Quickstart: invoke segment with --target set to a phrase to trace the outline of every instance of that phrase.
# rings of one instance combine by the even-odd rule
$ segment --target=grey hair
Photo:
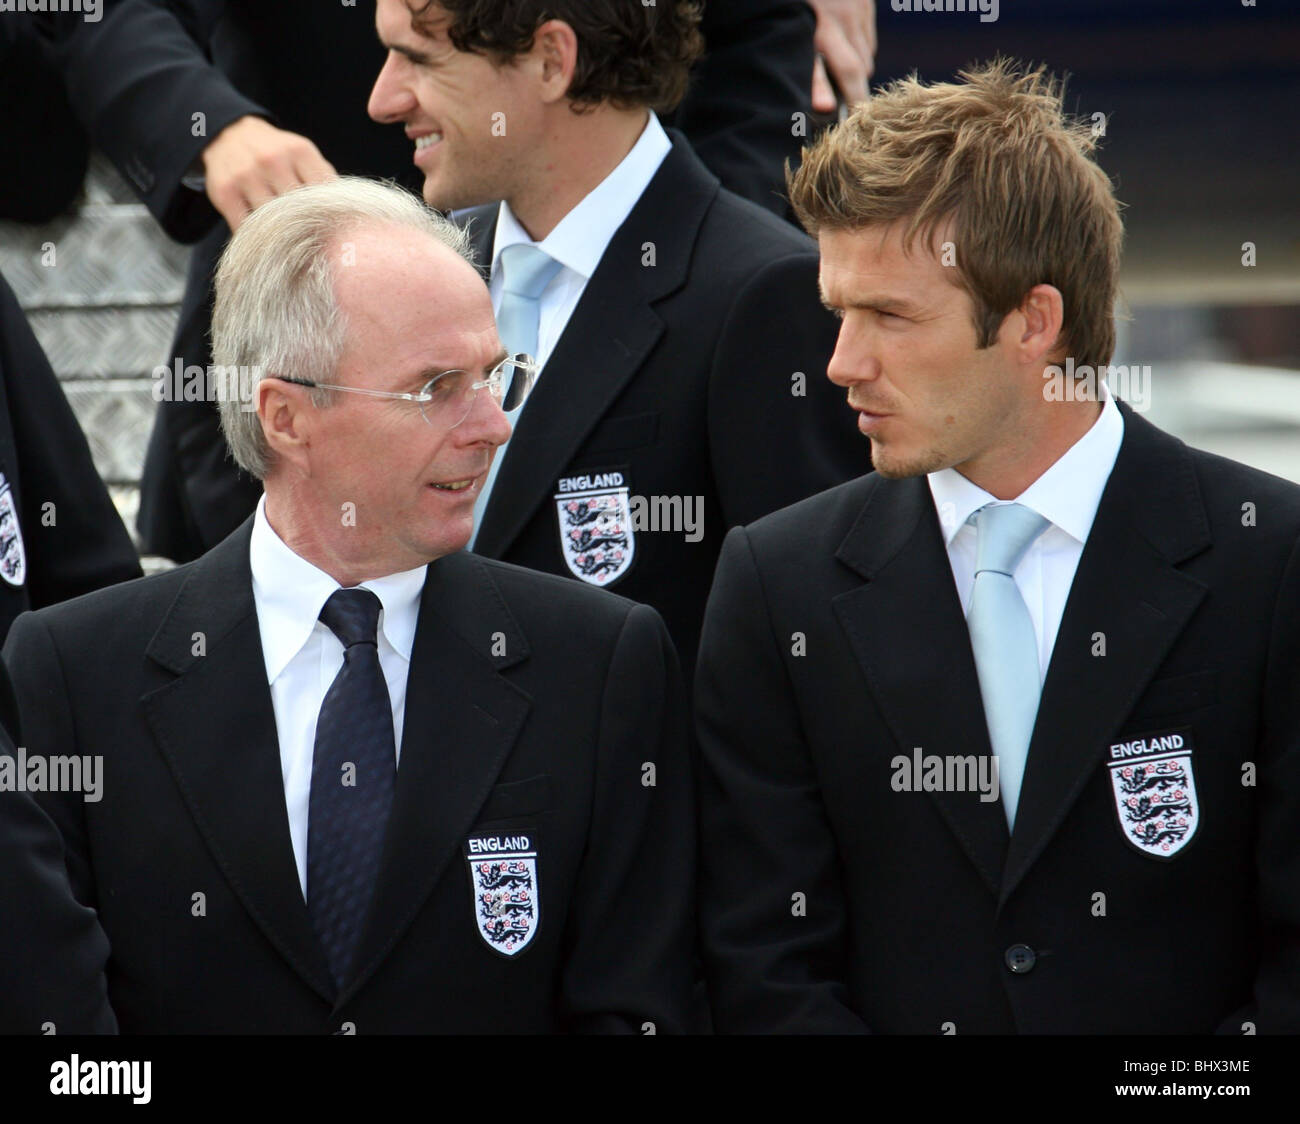
[[[327,182],[299,187],[262,204],[240,224],[221,256],[215,275],[215,303],[212,321],[212,356],[218,370],[252,371],[252,400],[240,401],[245,395],[222,395],[219,403],[222,429],[235,462],[257,479],[265,479],[274,458],[254,407],[257,385],[265,374],[330,382],[345,344],[346,320],[337,303],[333,285],[332,250],[347,231],[374,223],[407,228],[431,237],[474,264],[468,233],[406,191],[392,184],[358,177],[342,177]],[[334,396],[331,391],[312,390],[312,402],[321,408],[329,405]]]

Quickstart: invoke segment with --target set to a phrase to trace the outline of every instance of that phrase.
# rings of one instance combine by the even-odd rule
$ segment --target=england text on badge
[[[554,496],[561,549],[566,564],[575,577],[596,586],[607,587],[627,572],[635,554],[635,541],[626,474],[622,471],[608,470],[561,478]]]
[[[0,577],[13,586],[21,586],[25,583],[26,570],[25,551],[18,514],[11,488],[4,474],[0,472]]]
[[[537,852],[528,834],[504,835],[470,835],[465,841],[464,854],[469,866],[475,923],[480,936],[491,950],[507,957],[517,956],[535,937],[540,921],[540,902],[537,869]]]
[[[1199,825],[1200,811],[1193,771],[1193,748],[1190,729],[1179,729],[1137,737],[1109,745],[1108,765],[1120,829],[1126,841],[1143,854],[1160,859],[1171,859],[1191,841]]]

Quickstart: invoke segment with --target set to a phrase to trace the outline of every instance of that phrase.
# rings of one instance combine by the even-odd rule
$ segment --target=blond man
[[[1097,373],[1110,363],[1122,226],[1109,182],[1093,158],[1089,131],[1065,119],[1057,82],[1002,60],[943,85],[895,82],[809,150],[791,185],[796,211],[821,244],[821,295],[843,320],[828,377],[845,389],[871,447],[876,471],[729,534],[707,611],[696,686],[701,746],[702,925],[716,1025],[720,1030],[945,1033],[1243,1033],[1300,1030],[1300,708],[1300,488],[1181,444],[1111,396]]]
[[[195,563],[18,617],[4,647],[29,758],[100,761],[97,793],[40,791],[37,799],[61,832],[72,894],[108,938],[107,997],[122,1033],[666,1033],[687,1028],[693,947],[693,815],[683,686],[666,628],[654,612],[609,593],[468,554],[473,489],[510,433],[504,411],[527,394],[531,367],[503,351],[486,286],[468,260],[460,230],[399,188],[348,177],[292,190],[258,207],[228,242],[215,281],[214,356],[223,367],[255,371],[250,399],[220,403],[231,455],[263,484],[263,498],[245,523]],[[17,1009],[94,1011],[102,986],[90,939],[64,956],[75,976]],[[63,907],[46,863],[47,912]],[[80,982],[80,1007],[66,996]]]

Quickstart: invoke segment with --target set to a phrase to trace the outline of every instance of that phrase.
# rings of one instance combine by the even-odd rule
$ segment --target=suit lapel
[[[451,862],[461,862],[460,845],[506,761],[530,709],[530,697],[502,677],[499,671],[528,657],[528,646],[482,560],[462,552],[433,562],[428,568],[410,667],[402,744],[394,801],[374,905],[356,959],[357,969],[338,1002],[354,995],[395,946]]]
[[[834,609],[847,634],[877,706],[893,734],[897,746],[865,746],[862,751],[910,755],[917,746],[927,754],[989,756],[991,752],[969,636],[927,481],[922,477],[897,481],[878,479],[861,514],[836,554],[839,560],[867,580],[862,585],[833,599]],[[981,802],[978,793],[931,792],[942,815],[994,896],[998,893],[1009,836],[1001,801]]]
[[[1187,447],[1123,407],[1125,436],[1078,566],[1054,646],[1030,748],[1002,890],[1004,903],[1058,828],[1101,759],[1112,737],[1134,706],[1207,592],[1207,587],[1176,567],[1210,545],[1211,534]],[[1093,654],[1104,636],[1105,655]]]
[[[146,718],[191,814],[232,889],[268,940],[313,989],[329,1000],[334,990],[323,953],[310,923],[296,871],[288,822],[275,720],[265,669],[248,560],[252,518],[196,563],[152,641],[146,655],[178,677],[141,698]]]
[[[266,679],[248,559],[252,519],[197,563],[151,643],[148,656],[178,677],[141,699],[148,721],[194,820],[235,893],[268,940],[321,997],[339,1006],[355,993],[394,946],[452,859],[505,761],[529,710],[529,697],[502,678],[499,671],[528,657],[528,644],[480,559],[461,553],[431,563],[423,592],[410,672],[400,764],[382,868],[370,919],[359,948],[353,980],[337,995],[302,896],[290,840],[273,706]],[[489,654],[498,633],[506,655]],[[196,633],[202,633],[206,654],[195,654]]]
[[[581,444],[644,363],[666,328],[652,305],[685,284],[697,231],[720,187],[679,135],[672,135],[673,148],[604,253],[520,417],[506,452],[476,540],[476,552],[498,558],[508,549],[539,506],[550,499],[552,487]],[[646,243],[654,244],[655,266],[643,265]],[[487,254],[490,266],[491,234],[487,234]]]

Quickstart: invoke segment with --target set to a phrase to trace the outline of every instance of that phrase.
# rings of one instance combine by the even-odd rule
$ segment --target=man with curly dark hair
[[[704,48],[700,33],[701,3],[685,2],[649,6],[628,4],[625,0],[592,0],[560,6],[522,0],[414,0],[412,23],[416,30],[435,38],[443,27],[452,45],[459,51],[486,53],[500,66],[531,50],[540,22],[561,12],[581,45],[567,94],[575,110],[598,107],[605,100],[623,109],[645,104],[663,112],[673,109],[685,96],[689,68]]]
[[[692,665],[713,566],[726,530],[869,470],[869,457],[857,441],[843,398],[824,377],[836,325],[818,301],[816,249],[810,240],[768,212],[722,189],[685,140],[658,120],[680,100],[700,45],[697,3],[668,0],[649,6],[617,0],[379,0],[375,22],[387,56],[368,105],[375,120],[403,124],[431,206],[462,211],[489,282],[503,342],[510,351],[534,354],[540,371],[535,392],[514,418],[514,436],[474,487],[477,553],[573,577],[652,605],[664,616],[687,669]]]

